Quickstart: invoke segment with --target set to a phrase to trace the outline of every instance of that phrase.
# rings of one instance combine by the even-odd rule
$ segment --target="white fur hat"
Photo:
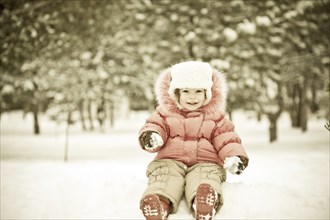
[[[177,98],[175,94],[175,89],[205,89],[206,93],[206,99],[204,105],[208,104],[210,102],[212,95],[211,89],[213,84],[212,77],[213,72],[212,68],[209,63],[197,61],[188,61],[186,62],[178,63],[171,67],[171,79],[170,86],[168,92],[171,98],[178,103]]]

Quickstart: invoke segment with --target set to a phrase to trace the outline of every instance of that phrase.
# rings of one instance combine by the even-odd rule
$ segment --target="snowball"
[[[224,160],[224,164],[223,168],[229,172],[234,173],[236,173],[238,170],[238,166],[240,162],[241,164],[241,160],[240,158],[236,156],[231,156],[233,157],[228,157]]]

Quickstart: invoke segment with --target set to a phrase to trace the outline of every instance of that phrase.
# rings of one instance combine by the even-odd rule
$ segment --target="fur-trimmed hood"
[[[197,110],[207,115],[212,115],[221,113],[221,115],[225,113],[226,106],[227,90],[227,85],[226,80],[224,74],[213,68],[212,69],[213,73],[212,74],[212,78],[213,84],[211,89],[212,93],[212,97],[209,103]],[[175,113],[180,113],[185,110],[180,110],[177,106],[176,102],[171,98],[169,94],[169,90],[171,79],[171,68],[167,68],[160,74],[156,82],[155,87],[155,92],[157,101],[159,105],[159,109],[164,112],[168,114]]]

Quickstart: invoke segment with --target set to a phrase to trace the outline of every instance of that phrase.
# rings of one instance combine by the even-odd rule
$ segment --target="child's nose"
[[[194,97],[192,94],[188,94],[188,98],[190,99]]]
[[[189,96],[191,98],[196,98],[196,95],[194,93],[190,93]]]
[[[196,100],[196,96],[195,95],[191,95],[187,98],[190,100]]]

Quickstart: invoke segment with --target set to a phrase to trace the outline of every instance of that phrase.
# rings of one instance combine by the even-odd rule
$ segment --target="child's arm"
[[[225,164],[224,168],[231,172],[231,171],[236,174],[240,174],[248,165],[249,160],[244,148],[241,143],[241,139],[235,132],[235,127],[230,121],[226,119],[222,119],[221,121],[217,123],[216,127],[213,133],[213,144],[215,148],[218,152],[218,155],[222,163]]]

